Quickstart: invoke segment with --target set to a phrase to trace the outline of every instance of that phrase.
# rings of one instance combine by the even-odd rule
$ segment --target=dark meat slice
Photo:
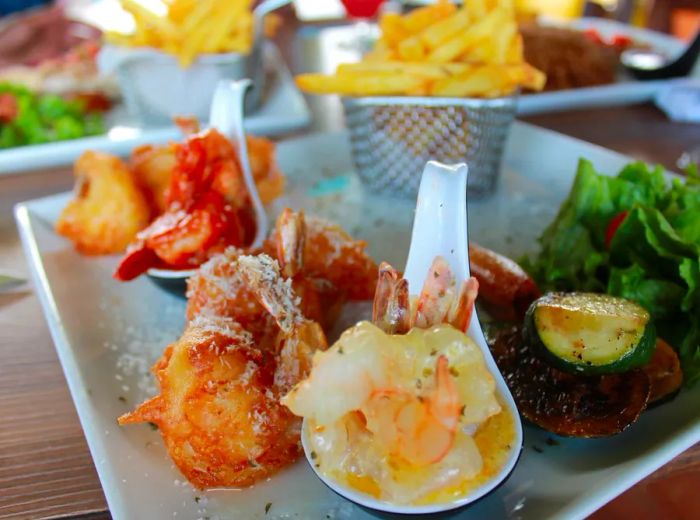
[[[604,437],[620,433],[636,420],[646,407],[650,393],[650,383],[645,371],[635,370],[624,373],[600,376],[586,376],[569,374],[551,367],[534,355],[523,340],[521,327],[515,326],[494,331],[489,340],[490,348],[523,417],[544,429],[563,436],[584,437]]]
[[[656,345],[656,349],[649,363],[642,368],[649,377],[651,388],[651,392],[649,402],[656,404],[671,398],[679,391],[683,381],[683,375],[678,356],[671,346],[663,340],[658,337]]]
[[[523,39],[525,61],[545,73],[547,77],[545,91],[552,91],[596,86],[615,83],[619,60],[619,55],[616,49],[612,46],[596,42],[580,31],[572,29],[544,26],[536,24],[523,24],[520,28]]]

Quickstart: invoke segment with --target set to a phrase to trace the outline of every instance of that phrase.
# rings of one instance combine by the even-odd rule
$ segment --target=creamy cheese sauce
[[[498,400],[502,408],[501,412],[489,418],[476,430],[473,437],[483,460],[483,467],[476,477],[467,478],[439,490],[430,493],[413,503],[417,505],[428,505],[445,503],[457,500],[467,495],[493,478],[503,467],[510,455],[515,439],[515,420],[510,411],[499,396]],[[319,467],[324,474],[358,491],[379,499],[382,493],[379,485],[372,477],[331,469],[326,470]],[[408,467],[400,472],[420,472],[423,468],[412,468]]]

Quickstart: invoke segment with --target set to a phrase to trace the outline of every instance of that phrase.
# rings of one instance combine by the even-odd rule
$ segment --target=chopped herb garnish
[[[431,349],[430,356],[434,356],[438,353],[437,352],[434,348],[432,351]]]
[[[265,514],[267,515],[272,505],[271,501],[265,504]]]
[[[539,453],[543,453],[543,449],[536,445],[533,445],[532,447],[534,451],[538,452]]]
[[[338,350],[338,354],[342,354],[340,355],[344,354],[343,348],[341,347],[339,347]]]
[[[465,412],[466,406],[467,405],[462,405],[460,409],[460,415],[463,416]]]
[[[545,441],[547,445],[552,446],[558,446],[560,443],[556,439],[549,437]]]
[[[459,373],[457,369],[456,369],[452,366],[450,366],[449,370],[450,374],[454,377],[459,377]]]
[[[315,460],[317,457],[317,453],[315,451],[311,451],[310,456],[312,460]]]
[[[118,396],[118,400],[124,403],[126,403],[126,398],[123,396]]]
[[[194,499],[195,502],[198,503],[200,502],[201,498],[199,496],[195,496]]]
[[[150,422],[148,423],[152,430],[154,431],[158,430],[158,426],[154,423],[152,422]]]
[[[416,382],[416,387],[417,389],[421,389],[422,387],[422,381],[419,379],[417,379]]]

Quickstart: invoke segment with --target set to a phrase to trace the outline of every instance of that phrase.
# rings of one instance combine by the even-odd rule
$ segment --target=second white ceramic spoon
[[[430,160],[423,171],[418,197],[408,258],[404,276],[409,284],[409,290],[414,297],[421,290],[435,256],[442,256],[449,264],[458,286],[470,276],[468,246],[467,185],[468,167],[464,164],[449,166]],[[501,469],[489,480],[465,495],[449,502],[426,505],[399,505],[376,499],[333,480],[318,472],[310,455],[310,448],[307,444],[306,435],[301,435],[304,449],[311,466],[324,483],[340,495],[363,506],[388,513],[411,514],[424,514],[444,512],[462,507],[474,502],[491,492],[510,475],[518,460],[523,442],[522,424],[513,398],[489,350],[475,309],[467,334],[481,350],[488,368],[494,377],[501,402],[513,418],[515,426],[514,438],[506,461]]]

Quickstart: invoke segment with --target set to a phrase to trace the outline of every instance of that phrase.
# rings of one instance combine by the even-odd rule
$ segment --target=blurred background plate
[[[620,71],[614,84],[521,95],[519,98],[517,111],[519,115],[529,115],[575,109],[636,104],[654,99],[657,92],[671,80],[647,81],[638,81]],[[629,37],[636,42],[646,45],[672,58],[682,52],[685,47],[684,42],[672,36],[647,29],[635,27],[618,21],[598,18],[583,18],[565,21],[542,17],[540,21],[541,25],[568,28],[581,31],[594,30],[607,40],[617,35]],[[321,72],[332,73],[340,63],[359,61],[360,57],[359,51],[345,44],[353,35],[354,28],[350,26],[321,27],[305,26],[301,34],[308,40],[317,38],[322,52],[319,58]],[[700,75],[700,71],[696,68],[694,75]],[[377,30],[373,25],[371,30],[378,34]]]
[[[118,105],[107,117],[107,125],[109,129],[106,135],[76,139],[66,141],[4,149],[0,149],[0,175],[51,167],[69,165],[82,153],[87,149],[122,155],[128,155],[134,147],[145,144],[157,144],[180,138],[181,134],[175,126],[146,128],[140,126],[130,118],[123,105]],[[267,79],[261,107],[246,118],[245,124],[246,130],[254,134],[269,136],[282,134],[307,126],[310,121],[310,113],[304,98],[295,85],[293,78],[274,44],[268,43],[264,47]]]
[[[616,84],[531,94],[521,96],[518,105],[518,114],[527,115],[573,109],[637,104],[653,99],[656,94],[669,80],[646,81],[638,81],[620,71]],[[617,21],[598,18],[581,18],[565,22],[543,19],[543,25],[552,25],[571,28],[583,31],[594,28],[603,38],[609,39],[616,35],[623,35],[631,38],[635,41],[644,44],[670,57],[674,57],[682,52],[685,47],[684,42],[672,36],[642,28],[634,27]],[[696,66],[695,74],[700,74]]]
[[[155,393],[153,377],[148,370],[167,344],[180,336],[184,320],[184,301],[163,291],[144,278],[122,285],[110,278],[118,257],[87,257],[79,255],[69,242],[53,233],[53,224],[71,195],[67,193],[20,204],[16,213],[24,246],[42,306],[112,514],[116,520],[137,518],[366,519],[373,516],[331,492],[316,478],[304,459],[249,489],[200,492],[191,487],[170,461],[158,432],[144,425],[119,428],[114,419]],[[606,439],[565,439],[527,425],[522,458],[509,480],[487,498],[450,518],[576,519],[585,517],[700,439],[700,384],[669,402],[648,411],[622,435]],[[500,185],[493,196],[470,203],[470,236],[485,246],[516,258],[537,248],[536,239],[568,193],[580,156],[591,160],[598,170],[614,173],[631,159],[625,156],[557,133],[515,122],[506,147]],[[278,164],[288,176],[288,193],[276,203],[275,211],[286,205],[339,222],[353,235],[368,241],[372,257],[404,266],[415,202],[379,198],[364,190],[352,168],[347,133],[314,135],[278,144]]]

